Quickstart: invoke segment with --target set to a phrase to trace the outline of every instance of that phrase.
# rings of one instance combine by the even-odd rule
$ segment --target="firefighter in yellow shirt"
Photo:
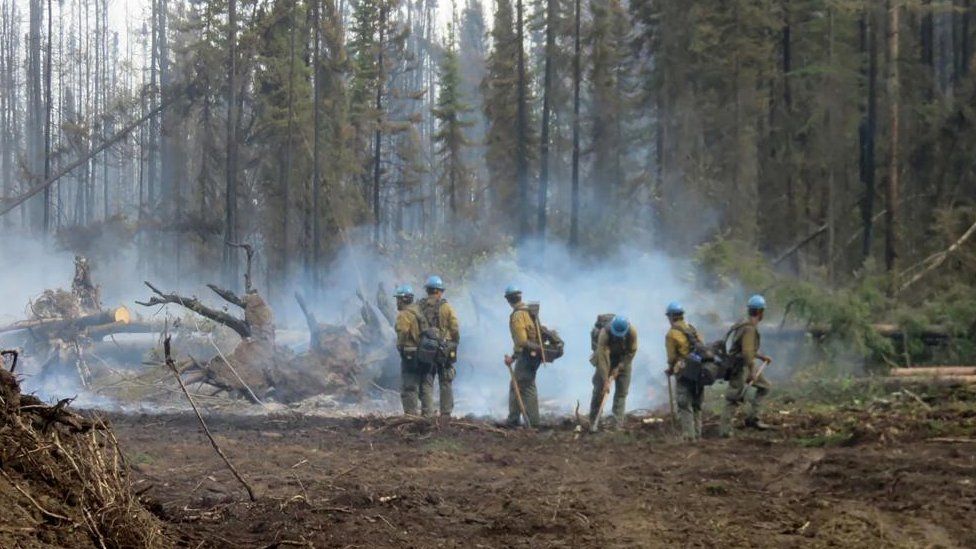
[[[430,367],[420,364],[416,359],[425,320],[414,301],[414,294],[410,285],[402,285],[396,289],[394,295],[396,299],[398,312],[396,317],[395,328],[397,339],[397,349],[401,358],[401,400],[404,413],[415,416],[418,412],[418,399],[420,404],[420,412],[423,417],[431,416],[433,409],[433,373]]]
[[[684,439],[690,441],[698,441],[702,435],[702,406],[704,390],[704,384],[680,375],[685,365],[685,361],[693,351],[693,341],[701,341],[696,329],[684,320],[685,310],[679,302],[672,302],[667,306],[666,315],[670,323],[670,328],[665,337],[668,367],[667,374],[676,377],[676,397],[679,421]]]
[[[510,366],[514,363],[514,377],[525,408],[526,420],[531,427],[538,427],[540,420],[536,382],[536,374],[542,362],[542,348],[538,339],[537,320],[533,318],[528,306],[522,301],[522,291],[515,286],[509,286],[505,292],[505,297],[513,310],[510,316],[510,330],[513,343],[513,354],[505,357],[506,364]],[[509,399],[509,413],[507,422],[508,426],[518,426],[521,414],[514,385],[510,386]]]
[[[420,311],[431,328],[436,328],[443,343],[444,349],[443,357],[437,363],[432,366],[439,383],[439,407],[441,416],[449,416],[453,413],[454,403],[452,383],[456,375],[455,365],[457,358],[457,349],[460,338],[458,318],[453,308],[443,296],[446,287],[441,277],[435,275],[429,277],[424,285],[428,296],[418,302]]]
[[[631,378],[632,364],[638,349],[638,339],[636,329],[625,316],[616,315],[607,325],[601,328],[597,338],[594,354],[591,360],[596,369],[592,379],[593,389],[589,414],[591,426],[595,426],[604,394],[608,394],[607,381],[612,377],[615,385],[613,399],[612,412],[616,425],[622,425],[624,418],[627,397]]]

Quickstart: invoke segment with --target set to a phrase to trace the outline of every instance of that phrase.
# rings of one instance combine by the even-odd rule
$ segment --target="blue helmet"
[[[505,288],[505,298],[513,295],[522,293],[519,287],[513,284],[510,285]]]
[[[616,315],[610,323],[610,333],[616,337],[623,337],[630,331],[630,323],[628,319],[621,315]]]
[[[766,301],[762,295],[756,294],[749,298],[747,305],[748,309],[753,310],[764,310],[766,307]]]
[[[443,291],[445,290],[445,286],[443,281],[440,276],[435,275],[431,275],[426,281],[425,286],[426,289],[431,289]]]
[[[672,301],[667,305],[666,314],[668,316],[682,316],[685,312],[684,308],[681,303],[676,301]]]
[[[413,296],[414,294],[412,287],[409,285],[405,284],[397,287],[394,293],[394,297],[402,297]]]

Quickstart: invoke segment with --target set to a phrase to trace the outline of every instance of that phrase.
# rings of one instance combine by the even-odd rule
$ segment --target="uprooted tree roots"
[[[0,547],[36,546],[166,548],[172,544],[165,536],[160,522],[141,505],[131,489],[123,457],[111,430],[101,421],[84,418],[66,409],[67,400],[50,407],[35,397],[21,394],[18,382],[12,373],[0,368],[0,518]]]

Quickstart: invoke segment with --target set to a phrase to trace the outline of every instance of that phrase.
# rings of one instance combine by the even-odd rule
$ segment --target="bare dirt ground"
[[[257,490],[258,502],[251,503],[218,459],[190,414],[110,417],[134,472],[135,486],[185,547],[676,547],[976,547],[976,442],[976,390],[925,393],[909,392],[829,408],[783,400],[766,414],[777,431],[744,433],[731,441],[711,438],[696,446],[673,441],[661,424],[635,420],[622,431],[578,436],[570,419],[538,432],[496,430],[491,424],[465,421],[459,425],[397,424],[385,418],[338,419],[289,415],[265,417],[211,416],[208,423],[222,447]]]

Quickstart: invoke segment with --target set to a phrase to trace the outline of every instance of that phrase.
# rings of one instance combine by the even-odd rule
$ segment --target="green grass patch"
[[[466,449],[463,443],[455,439],[447,438],[438,438],[430,441],[425,444],[424,448],[427,452],[432,453],[440,452],[445,453],[461,453]]]
[[[840,446],[849,440],[852,435],[849,433],[840,432],[828,434],[820,435],[810,437],[805,437],[796,439],[796,443],[802,447],[813,448],[819,448],[836,446]]]

